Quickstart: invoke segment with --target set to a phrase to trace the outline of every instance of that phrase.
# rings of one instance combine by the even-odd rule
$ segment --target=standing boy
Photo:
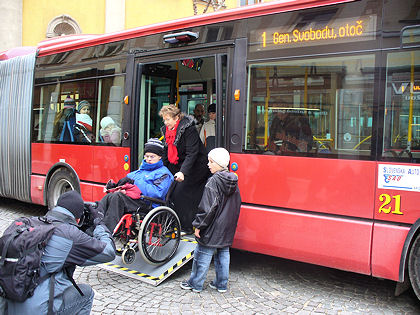
[[[222,293],[227,291],[230,258],[229,249],[233,241],[240,210],[241,200],[238,184],[238,179],[236,175],[228,171],[228,167],[230,158],[229,153],[225,148],[215,148],[208,153],[208,166],[213,176],[209,178],[206,184],[196,217],[193,223],[196,239],[198,243],[195,249],[192,270],[189,280],[181,281],[180,287],[186,290],[193,290],[193,292],[202,292],[203,285],[213,254],[216,273],[216,278],[208,285],[212,288],[217,290]]]

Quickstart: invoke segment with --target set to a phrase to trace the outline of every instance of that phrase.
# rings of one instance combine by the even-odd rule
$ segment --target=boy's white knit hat
[[[222,167],[222,168],[227,169],[229,164],[230,159],[230,155],[228,151],[226,149],[222,148],[214,148],[216,149],[212,149],[208,154],[208,157],[212,159],[215,162]]]
[[[111,117],[107,116],[103,118],[102,119],[100,123],[102,129],[105,129],[108,125],[113,124],[115,124],[114,120]]]

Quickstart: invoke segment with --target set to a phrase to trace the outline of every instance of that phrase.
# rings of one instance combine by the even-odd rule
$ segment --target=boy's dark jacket
[[[227,171],[219,171],[209,178],[206,184],[196,217],[192,225],[200,230],[200,238],[196,238],[199,243],[206,246],[220,248],[228,246],[232,244],[237,225],[238,218],[240,213],[241,199],[238,184],[238,179],[236,175]]]

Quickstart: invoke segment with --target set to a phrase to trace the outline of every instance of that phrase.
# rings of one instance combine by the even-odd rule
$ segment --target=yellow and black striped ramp
[[[158,285],[193,258],[193,253],[197,242],[191,238],[182,238],[176,253],[171,260],[164,264],[158,266],[147,263],[137,251],[135,261],[131,264],[128,265],[124,264],[120,256],[118,256],[111,262],[99,265],[101,268],[138,280],[157,286]]]

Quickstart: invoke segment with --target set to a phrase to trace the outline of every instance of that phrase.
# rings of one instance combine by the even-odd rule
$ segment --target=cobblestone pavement
[[[232,250],[229,288],[227,293],[221,294],[208,287],[200,294],[182,290],[179,286],[179,282],[188,277],[191,269],[191,262],[179,270],[157,287],[107,271],[95,266],[76,269],[75,280],[80,283],[89,283],[96,291],[92,314],[242,314],[337,314],[420,314],[420,303],[410,290],[398,297],[394,297],[394,282],[377,279],[367,276],[256,254]],[[0,198],[0,233],[4,230],[14,218],[21,216],[37,215],[44,212],[45,208],[7,199]],[[214,269],[210,269],[208,279],[214,277]]]

